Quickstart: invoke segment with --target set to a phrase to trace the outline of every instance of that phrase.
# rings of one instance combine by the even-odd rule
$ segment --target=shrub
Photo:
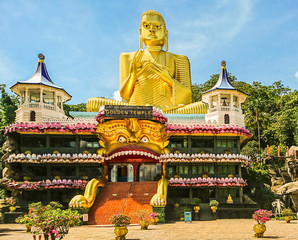
[[[286,208],[282,210],[282,216],[292,216],[293,215],[293,211],[289,208]]]
[[[127,215],[123,214],[117,214],[119,215],[114,215],[109,219],[115,227],[121,227],[129,225],[131,220],[131,217]]]
[[[146,209],[147,210],[139,210],[134,214],[135,216],[136,217],[140,219],[141,220],[146,220],[148,217],[150,213],[150,211]]]
[[[56,201],[52,201],[47,205],[50,205],[53,209],[62,208],[63,208],[63,205]]]
[[[272,215],[271,211],[266,210],[262,209],[258,209],[260,210],[255,211],[253,215],[253,219],[257,221],[259,225],[260,224],[265,224],[268,220],[269,222],[270,218]]]
[[[192,205],[199,205],[201,203],[201,199],[199,198],[193,198],[191,202]]]
[[[16,203],[16,199],[14,197],[10,197],[5,199],[5,203],[9,205],[10,206],[14,206]]]
[[[61,240],[68,232],[70,227],[76,226],[81,224],[82,215],[77,212],[70,209],[64,210],[59,209],[61,208],[56,208],[50,205],[42,206],[41,202],[29,204],[30,212],[20,219],[20,223],[26,224],[28,226],[33,226],[40,227],[44,234],[48,235],[53,234]]]
[[[178,207],[174,209],[176,218],[179,218],[184,217],[184,212],[192,212],[192,209],[188,207],[184,206],[180,207]]]
[[[209,204],[210,208],[212,206],[218,206],[219,204],[220,203],[216,200],[211,200]]]
[[[155,219],[155,218],[160,216],[160,213],[153,212],[149,214],[149,218],[154,219]]]

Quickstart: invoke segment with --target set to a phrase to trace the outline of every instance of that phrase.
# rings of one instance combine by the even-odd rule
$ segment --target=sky
[[[131,52],[139,49],[139,39],[138,32],[140,21],[140,17],[143,11],[153,9],[159,11],[164,17],[169,34],[169,52],[185,55],[189,58],[191,65],[191,74],[192,84],[201,84],[210,79],[210,75],[219,73],[221,60],[227,60],[227,70],[236,76],[238,80],[250,83],[257,81],[270,86],[273,82],[281,80],[284,85],[289,87],[293,90],[298,88],[298,1],[294,0],[188,0],[106,0],[46,0],[42,1],[18,0],[0,0],[0,84],[5,83],[9,92],[9,87],[17,82],[29,79],[34,72],[38,59],[37,55],[42,52],[45,56],[45,62],[50,76],[54,83],[63,88],[73,96],[69,104],[76,104],[87,101],[90,97],[104,97],[112,99],[119,88],[119,55],[123,52]]]

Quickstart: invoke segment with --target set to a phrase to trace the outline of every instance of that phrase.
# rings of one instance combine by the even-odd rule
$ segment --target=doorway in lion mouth
[[[133,182],[134,180],[134,172],[133,170],[134,168],[132,164],[128,164],[123,163],[119,164],[111,164],[109,167],[109,178],[111,182]]]

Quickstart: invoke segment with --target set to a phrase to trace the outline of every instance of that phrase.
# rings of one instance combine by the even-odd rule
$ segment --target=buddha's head
[[[154,10],[148,10],[150,11],[146,11],[141,15],[140,30],[139,28],[140,44],[140,48],[142,49],[143,43],[143,41],[146,46],[159,46],[163,47],[165,44],[167,49],[167,47],[168,31],[167,31],[165,22],[163,16],[158,12]]]

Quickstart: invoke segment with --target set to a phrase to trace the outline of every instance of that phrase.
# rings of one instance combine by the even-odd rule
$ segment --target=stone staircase
[[[157,188],[157,181],[155,182],[122,182],[108,183],[101,191],[98,195],[93,205],[89,211],[89,219],[88,224],[97,225],[104,225],[111,224],[109,219],[112,215],[122,213],[129,215],[132,217],[131,223],[137,223],[140,221],[133,216],[136,211],[140,209],[148,209],[152,212],[152,208],[150,205],[150,201],[152,197],[156,192]]]

